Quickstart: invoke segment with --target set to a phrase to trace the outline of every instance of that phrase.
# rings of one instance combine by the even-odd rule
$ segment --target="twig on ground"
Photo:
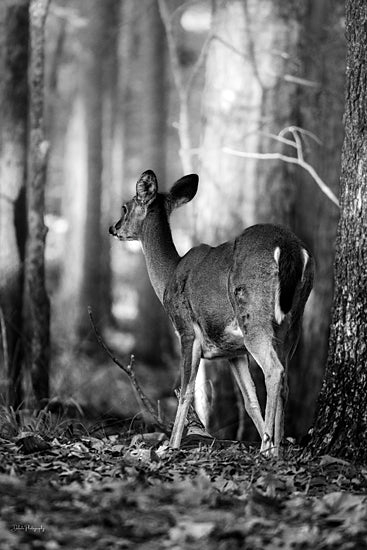
[[[117,366],[129,376],[131,383],[144,408],[153,419],[155,425],[166,434],[170,434],[172,426],[169,424],[162,422],[156,413],[153,405],[140,386],[136,378],[134,367],[134,356],[131,355],[129,364],[127,365],[122,364],[113,354],[104,341],[95,324],[93,316],[92,309],[88,306],[88,313],[92,327],[96,336],[98,342],[107,354]]]

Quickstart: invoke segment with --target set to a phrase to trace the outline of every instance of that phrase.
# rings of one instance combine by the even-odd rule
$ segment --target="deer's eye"
[[[123,204],[122,208],[122,212],[123,216],[126,216],[127,212],[128,214],[128,210],[125,204],[124,206]]]

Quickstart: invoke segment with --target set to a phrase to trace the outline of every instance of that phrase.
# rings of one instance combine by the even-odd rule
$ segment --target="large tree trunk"
[[[315,183],[307,173],[299,171],[298,176],[300,183],[297,189],[295,228],[297,234],[310,246],[316,261],[316,274],[313,291],[304,315],[302,339],[290,367],[290,388],[287,421],[291,434],[300,437],[306,433],[312,424],[317,397],[321,388],[324,366],[326,362],[330,322],[333,287],[333,267],[337,221],[339,216],[339,210],[315,185]],[[317,136],[321,143],[308,139],[305,149],[306,159],[338,196],[340,173],[340,155],[343,139],[344,82],[345,42],[343,23],[344,0],[310,0],[303,26],[303,47],[300,53],[304,68],[302,76],[309,84],[301,87],[299,101],[299,125]]]
[[[367,356],[367,325],[366,321],[367,301],[367,139],[366,130],[367,108],[365,97],[367,78],[367,3],[363,0],[347,0],[346,8],[347,64],[346,78],[345,135],[342,158],[341,193],[341,214],[338,227],[336,247],[334,308],[331,329],[327,370],[318,403],[314,433],[310,448],[320,453],[328,453],[366,462],[367,458],[367,378],[366,374]]]
[[[24,191],[26,168],[27,116],[28,92],[27,78],[29,26],[28,17],[28,1],[8,0],[0,4],[0,64],[1,70],[0,111],[0,152],[1,156],[0,173],[0,306],[3,314],[4,324],[2,332],[4,339],[0,337],[1,347],[0,353],[1,377],[8,382],[7,395],[9,404],[17,408],[22,401],[21,384],[22,344],[23,331],[22,326],[22,296],[24,247],[26,231]]]
[[[30,64],[29,68],[30,112],[29,143],[27,184],[27,210],[28,232],[25,260],[24,307],[23,316],[27,341],[27,362],[30,367],[33,389],[39,407],[49,398],[49,353],[50,349],[49,328],[50,307],[45,285],[45,242],[47,230],[44,224],[44,203],[47,155],[49,144],[45,141],[43,123],[44,107],[44,26],[50,0],[31,0],[29,9],[30,19]]]
[[[292,221],[296,189],[291,177],[292,173],[288,166],[277,161],[261,160],[254,158],[243,159],[224,152],[224,147],[256,154],[283,150],[283,145],[267,137],[268,133],[276,134],[284,127],[293,123],[297,87],[291,78],[286,79],[284,75],[291,75],[294,70],[293,63],[298,51],[299,33],[299,13],[291,1],[280,3],[272,0],[264,1],[215,0],[212,31],[214,36],[209,49],[206,67],[206,83],[203,100],[204,132],[201,154],[201,180],[198,196],[198,217],[197,224],[200,238],[213,245],[236,235],[245,227],[256,222],[275,222],[290,225]],[[198,384],[210,388],[219,399],[225,402],[222,410],[213,398],[211,408],[202,413],[212,433],[233,437],[236,411],[232,380],[227,364],[207,362],[205,366],[205,378],[199,373]],[[256,433],[249,419],[246,425],[245,439],[252,438]],[[222,429],[218,432],[219,426],[228,427],[227,431]],[[257,381],[262,382],[262,376],[256,375]]]

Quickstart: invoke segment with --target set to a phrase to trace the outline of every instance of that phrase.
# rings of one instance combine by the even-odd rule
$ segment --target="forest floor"
[[[154,435],[107,435],[102,433],[97,437],[68,429],[62,433],[46,435],[30,431],[0,437],[0,550],[46,549],[55,550],[60,548],[97,550],[135,548],[151,550],[172,549],[228,550],[237,549],[367,549],[367,469],[330,456],[307,460],[297,448],[287,449],[283,460],[266,459],[255,449],[249,449],[239,443],[223,446],[220,442],[173,451]]]

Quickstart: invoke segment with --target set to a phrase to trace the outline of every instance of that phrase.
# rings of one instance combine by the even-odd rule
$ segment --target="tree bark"
[[[27,346],[27,361],[30,367],[33,387],[38,406],[42,406],[49,396],[49,361],[50,347],[49,330],[50,310],[49,301],[45,285],[45,242],[47,230],[44,224],[44,203],[47,156],[49,145],[44,136],[44,28],[49,4],[49,0],[31,0],[29,9],[30,23],[30,64],[29,68],[30,114],[28,166],[27,185],[27,208],[28,234],[26,246],[25,268],[24,305],[23,319],[26,328]]]
[[[290,388],[286,422],[292,435],[299,438],[305,435],[311,426],[326,364],[333,291],[333,269],[336,231],[339,214],[339,209],[315,187],[315,183],[306,172],[298,170],[296,211],[294,228],[297,235],[309,245],[316,261],[316,274],[313,290],[304,314],[302,338],[290,366]],[[311,84],[301,86],[298,103],[298,125],[317,136],[321,143],[308,139],[304,147],[305,157],[331,189],[339,196],[340,160],[344,132],[343,128],[345,63],[344,10],[344,0],[310,0],[303,22],[300,55],[302,66],[302,78]]]
[[[315,428],[310,447],[315,452],[332,454],[366,462],[367,458],[367,324],[366,320],[367,302],[367,139],[366,130],[367,108],[365,97],[367,82],[367,4],[362,0],[347,0],[346,5],[347,67],[346,73],[345,134],[342,157],[341,192],[341,214],[338,226],[336,246],[334,307],[332,320],[327,368],[316,412]]]
[[[16,409],[22,402],[21,381],[21,372],[23,341],[22,313],[23,291],[23,265],[26,228],[25,197],[28,87],[27,78],[29,29],[28,16],[28,0],[22,2],[9,0],[0,4],[0,54],[1,78],[0,103],[1,107],[0,118],[0,152],[1,156],[0,167],[0,305],[3,314],[4,326],[2,331],[4,338],[1,343],[0,358],[0,365],[3,365],[3,377],[7,382],[6,395],[5,399]],[[7,353],[5,358],[5,348]]]

